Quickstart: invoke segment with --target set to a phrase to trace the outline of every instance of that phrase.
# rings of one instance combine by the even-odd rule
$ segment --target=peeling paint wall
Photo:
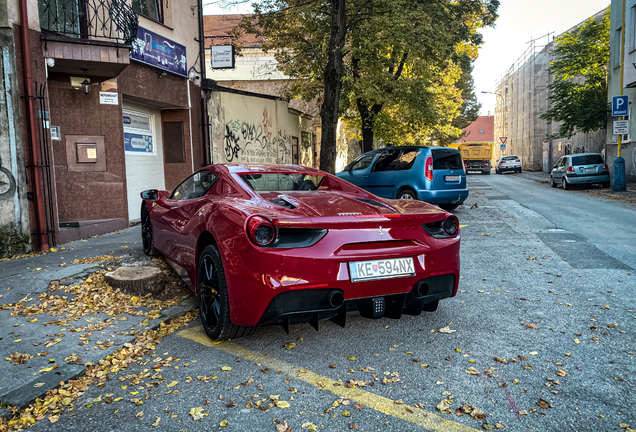
[[[20,93],[18,86],[17,71],[15,63],[15,45],[13,39],[14,35],[12,29],[0,28],[0,108],[0,164],[0,258],[27,252],[31,249],[28,204],[27,200],[23,150],[22,140],[23,132]]]
[[[313,150],[311,128],[311,121],[306,116],[290,111],[286,101],[258,97],[225,92],[213,92],[209,102],[210,133],[212,138],[212,153],[213,163],[280,164],[292,164],[292,145],[297,137],[299,144],[299,159],[302,163],[310,161],[313,165]],[[305,145],[307,136],[309,136],[309,146]],[[306,139],[303,147],[302,138]]]

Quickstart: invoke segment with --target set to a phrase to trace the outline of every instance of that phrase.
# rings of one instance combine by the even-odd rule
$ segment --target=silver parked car
[[[495,170],[496,174],[500,174],[506,171],[511,171],[520,173],[522,172],[522,168],[520,160],[517,155],[510,155],[506,156],[501,156],[497,161],[495,166]]]
[[[555,188],[558,184],[562,184],[564,189],[570,189],[570,185],[585,184],[600,184],[605,188],[610,187],[610,177],[608,167],[605,163],[602,156],[597,153],[584,153],[580,154],[567,155],[560,158],[556,165],[552,169],[550,177],[550,185]]]

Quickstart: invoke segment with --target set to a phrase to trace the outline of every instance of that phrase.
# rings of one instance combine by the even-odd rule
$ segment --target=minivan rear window
[[[572,166],[586,165],[597,164],[603,164],[604,162],[601,155],[595,154],[587,154],[589,155],[573,156],[572,159]]]
[[[433,161],[433,169],[463,169],[462,160],[461,156],[459,151],[455,149],[433,149],[431,150]]]

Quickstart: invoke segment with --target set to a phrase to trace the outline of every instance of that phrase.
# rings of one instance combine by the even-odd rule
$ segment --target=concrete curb
[[[58,368],[41,375],[34,379],[30,379],[26,384],[5,394],[0,394],[0,401],[10,406],[14,406],[19,409],[23,409],[32,403],[38,398],[43,398],[48,391],[58,387],[61,381],[68,381],[82,376],[86,371],[86,367],[82,365],[68,364],[64,364]],[[179,304],[171,307],[163,311],[161,318],[158,318],[149,329],[156,329],[163,323],[175,318],[180,317],[197,308],[198,304],[196,298],[190,297]],[[113,354],[120,346],[113,346],[103,351],[103,358]],[[13,415],[10,410],[0,409],[0,418],[9,418]],[[36,383],[40,386],[35,387]]]

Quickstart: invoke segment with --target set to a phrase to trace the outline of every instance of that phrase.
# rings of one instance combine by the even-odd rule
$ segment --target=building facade
[[[622,17],[625,12],[625,34],[623,80],[622,94],[629,96],[628,116],[625,118],[630,120],[630,134],[623,136],[621,146],[621,155],[625,160],[625,173],[627,181],[636,181],[636,142],[632,142],[631,138],[636,132],[636,126],[631,116],[636,95],[636,44],[636,0],[626,0],[626,8],[623,12],[622,0],[612,0],[610,16],[610,63],[608,69],[608,104],[612,103],[612,97],[621,94],[620,83],[621,61]],[[618,136],[613,134],[612,121],[619,119],[609,117],[607,135],[607,161],[610,166],[610,172],[613,173],[613,160],[617,157],[618,149]]]
[[[497,142],[494,148],[495,159],[503,155],[518,155],[525,170],[549,172],[558,159],[565,154],[605,151],[606,137],[606,130],[588,133],[577,133],[570,138],[564,137],[553,138],[553,134],[559,129],[559,123],[550,123],[540,118],[550,107],[548,86],[554,81],[550,69],[550,63],[555,60],[554,51],[554,37],[549,35],[530,41],[527,49],[495,84],[495,93],[497,97],[495,112],[495,136],[497,140],[504,136],[506,143]],[[608,10],[602,10],[593,17],[600,19]]]
[[[12,179],[0,202],[0,227],[18,227],[22,237],[30,234],[32,247],[41,248],[125,228],[140,218],[140,192],[147,188],[172,189],[188,175],[206,163],[206,149],[203,143],[202,94],[200,87],[199,4],[184,7],[165,0],[148,0],[121,2],[110,0],[0,0],[0,28],[2,32],[3,97],[10,97],[12,111],[1,117],[0,156],[3,170],[9,166]],[[29,24],[26,37],[21,34],[25,13]],[[1,250],[0,255],[15,253],[11,250]],[[22,49],[22,40],[26,41],[29,49]]]

